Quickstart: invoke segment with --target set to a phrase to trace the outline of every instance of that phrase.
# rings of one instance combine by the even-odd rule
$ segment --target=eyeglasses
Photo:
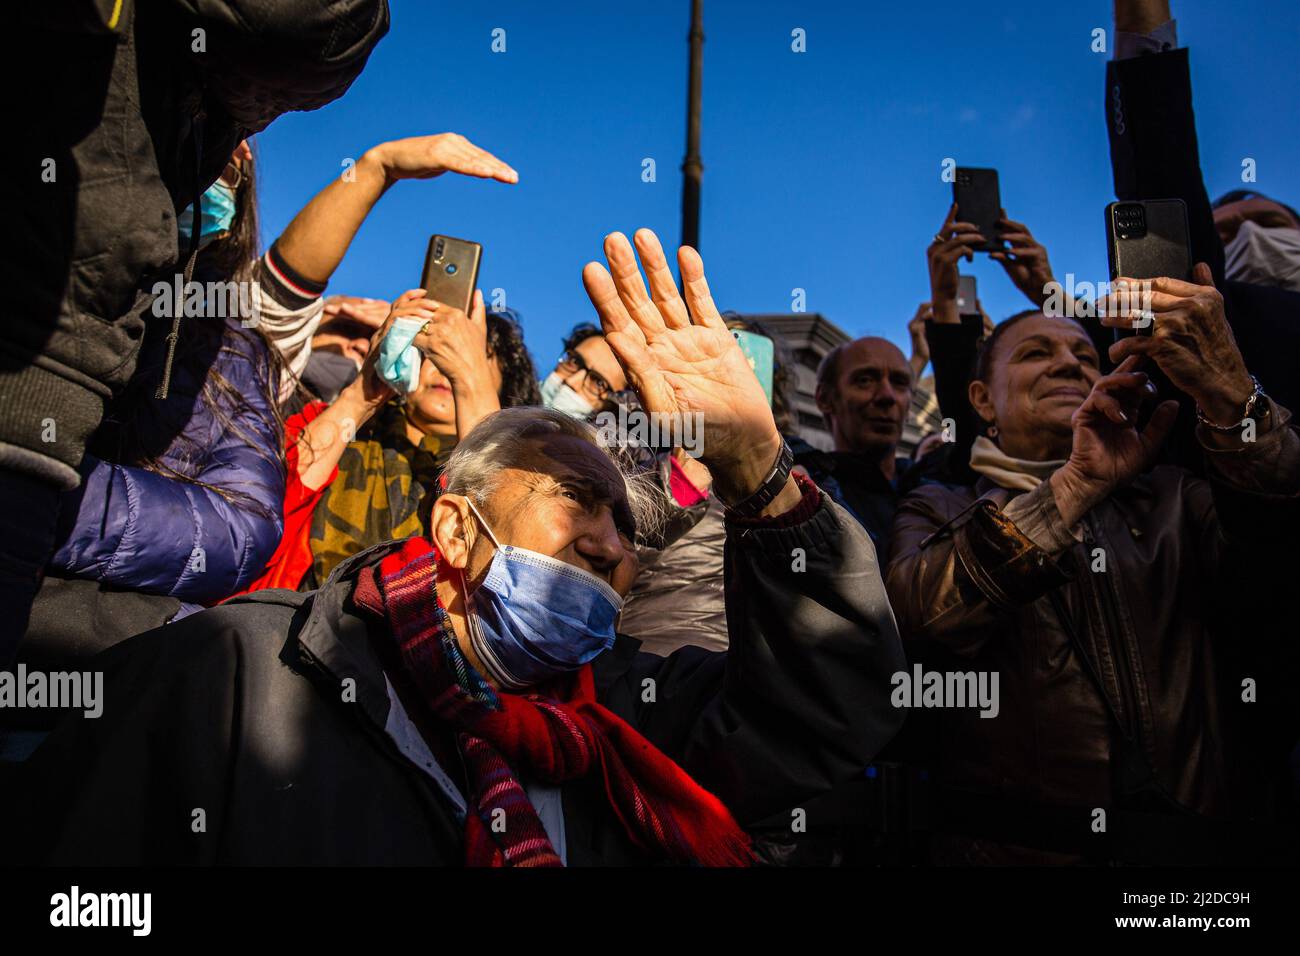
[[[581,383],[581,391],[590,397],[602,402],[606,400],[614,390],[607,380],[589,367],[581,355],[574,350],[570,349],[563,354],[558,363],[558,368],[570,375],[576,372],[584,373]]]
[[[226,185],[233,190],[238,188],[242,182],[244,177],[242,169],[232,161],[227,163],[219,178]]]

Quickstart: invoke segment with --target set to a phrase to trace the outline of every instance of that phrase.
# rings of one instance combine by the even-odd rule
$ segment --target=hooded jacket
[[[39,93],[14,95],[15,174],[3,176],[4,202],[23,238],[3,259],[1,278],[10,295],[10,315],[0,328],[0,468],[17,469],[63,489],[75,487],[86,440],[100,420],[105,402],[131,379],[156,281],[171,282],[185,262],[178,244],[177,214],[215,181],[239,142],[263,129],[285,111],[317,109],[343,94],[362,69],[373,47],[389,28],[386,0],[166,0],[142,5],[134,0],[72,0],[61,4],[18,4],[13,12],[24,52],[36,62],[59,65],[44,72]],[[42,418],[58,421],[59,441],[42,442]]]

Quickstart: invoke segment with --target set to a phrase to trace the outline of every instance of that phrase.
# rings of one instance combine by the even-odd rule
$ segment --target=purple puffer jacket
[[[114,416],[134,429],[146,448],[159,448],[162,466],[204,484],[196,484],[142,468],[115,464],[87,454],[81,466],[82,486],[66,494],[60,518],[59,546],[48,568],[53,575],[95,579],[117,587],[170,596],[184,601],[210,605],[245,587],[260,573],[282,536],[285,476],[280,453],[282,440],[267,397],[266,379],[271,369],[265,341],[229,320],[218,348],[213,334],[203,356],[176,361],[169,398],[159,403],[148,388]],[[222,415],[199,398],[205,376],[221,374],[249,404],[249,408],[221,407]],[[149,386],[163,346],[162,336],[147,337],[138,372]],[[182,351],[193,333],[193,326],[181,336]],[[214,488],[237,496],[232,502]]]

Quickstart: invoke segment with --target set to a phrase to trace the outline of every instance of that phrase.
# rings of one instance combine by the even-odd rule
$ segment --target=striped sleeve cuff
[[[260,270],[263,283],[270,297],[285,307],[295,310],[302,308],[322,296],[327,283],[306,279],[285,263],[278,250],[278,244],[273,244],[262,257]]]

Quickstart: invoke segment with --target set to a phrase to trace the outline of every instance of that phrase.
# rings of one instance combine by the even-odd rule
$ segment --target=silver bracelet
[[[1254,386],[1253,391],[1246,401],[1244,412],[1238,421],[1229,425],[1219,425],[1208,419],[1198,403],[1196,410],[1197,419],[1199,423],[1214,431],[1223,432],[1234,432],[1241,428],[1246,420],[1250,418],[1256,406],[1265,395],[1257,378],[1252,374],[1251,379]]]

